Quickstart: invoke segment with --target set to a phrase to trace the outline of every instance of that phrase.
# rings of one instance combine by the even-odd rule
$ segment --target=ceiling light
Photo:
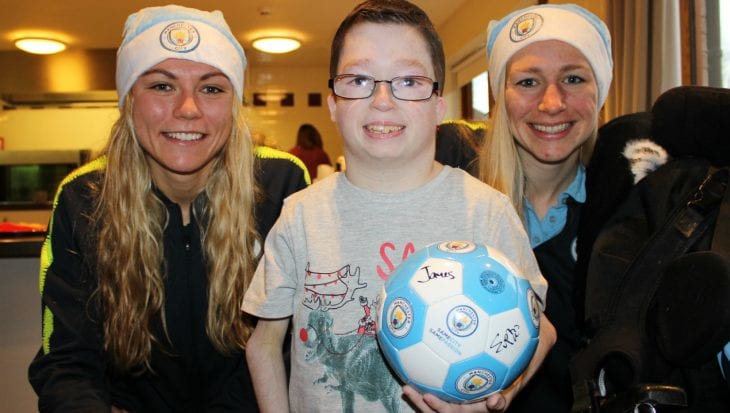
[[[52,54],[60,52],[66,49],[66,44],[57,40],[41,38],[22,38],[15,41],[15,46],[20,49],[26,52],[36,54]]]
[[[273,93],[270,92],[266,93],[257,95],[258,98],[265,102],[280,102],[286,97],[284,93],[280,93],[276,92]]]
[[[267,53],[278,54],[288,53],[297,49],[301,46],[301,41],[287,37],[263,37],[253,41],[252,45],[256,49]]]

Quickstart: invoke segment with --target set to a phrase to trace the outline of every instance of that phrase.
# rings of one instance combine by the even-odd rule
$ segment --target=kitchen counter
[[[41,295],[39,291],[39,269],[40,261],[37,256],[32,258],[0,258],[0,332],[0,366],[2,366],[2,384],[0,388],[0,412],[38,412],[38,399],[28,381],[28,365],[41,346]],[[7,245],[0,245],[0,251],[5,251]]]
[[[0,236],[0,258],[16,258],[39,257],[42,244],[45,238],[44,234],[35,234],[28,236]]]

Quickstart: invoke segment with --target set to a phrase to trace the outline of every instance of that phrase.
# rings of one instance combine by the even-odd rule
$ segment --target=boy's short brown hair
[[[421,8],[405,0],[368,0],[355,7],[341,23],[332,41],[330,63],[330,77],[333,78],[338,75],[337,70],[344,42],[345,37],[352,27],[360,23],[405,24],[416,28],[423,37],[429,48],[435,76],[439,86],[438,95],[442,93],[445,80],[445,57],[442,42],[429,17]]]

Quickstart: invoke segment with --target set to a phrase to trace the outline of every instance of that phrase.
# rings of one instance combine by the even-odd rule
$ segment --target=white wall
[[[294,94],[294,107],[282,107],[277,103],[269,103],[264,107],[248,106],[249,122],[252,131],[261,131],[270,139],[275,140],[280,149],[287,150],[295,145],[297,130],[302,123],[310,123],[318,129],[322,136],[324,147],[333,162],[342,152],[342,145],[335,125],[330,119],[326,101],[329,91],[327,85],[329,68],[324,65],[315,67],[275,68],[269,68],[264,71],[259,68],[252,67],[247,77],[247,101],[252,101],[252,93],[264,93],[269,90],[290,92]],[[320,93],[322,106],[318,107],[308,107],[307,97],[309,93]]]
[[[111,126],[118,116],[118,110],[115,106],[104,108],[40,108],[36,109],[24,108],[0,111],[0,136],[4,138],[4,145],[6,150],[54,149],[86,149],[99,150],[107,139]]]

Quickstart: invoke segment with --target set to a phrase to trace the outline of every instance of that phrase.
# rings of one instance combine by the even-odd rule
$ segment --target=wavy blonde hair
[[[147,156],[135,137],[132,116],[133,97],[128,95],[120,117],[113,126],[110,138],[103,152],[107,159],[107,165],[99,191],[98,202],[92,218],[97,223],[99,284],[97,292],[103,313],[103,347],[111,356],[114,365],[123,371],[140,368],[150,369],[152,346],[169,343],[164,305],[166,271],[164,262],[163,233],[168,221],[166,208],[153,191],[153,184]],[[209,338],[219,352],[226,354],[242,349],[253,327],[239,308],[252,276],[256,259],[254,246],[258,237],[253,216],[255,194],[254,161],[250,135],[244,120],[242,105],[234,99],[232,114],[234,121],[229,139],[213,162],[214,168],[203,191],[207,201],[202,211],[193,210],[200,229],[208,279],[208,301],[206,329]],[[154,326],[161,324],[165,338],[155,331]]]
[[[479,161],[479,179],[509,196],[519,216],[524,220],[525,188],[526,179],[524,169],[516,143],[510,128],[509,119],[506,109],[505,100],[505,85],[503,82],[499,87],[498,95],[493,108],[486,139],[480,149],[478,157]],[[595,128],[591,135],[581,147],[580,159],[587,165],[594,148],[598,130]],[[596,111],[596,126],[598,123],[598,111]]]

